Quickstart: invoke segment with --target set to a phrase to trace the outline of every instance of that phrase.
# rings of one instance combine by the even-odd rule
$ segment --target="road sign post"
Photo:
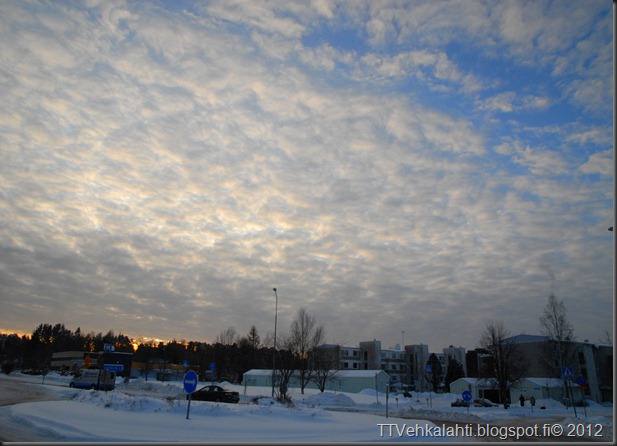
[[[575,418],[577,418],[576,406],[571,388],[570,382],[574,377],[574,372],[573,367],[569,366],[565,366],[561,368],[562,378],[564,381],[566,389],[566,398],[568,398],[572,404]]]
[[[183,386],[184,390],[188,395],[188,402],[186,419],[189,419],[190,406],[191,398],[191,394],[195,391],[197,386],[198,380],[197,374],[194,371],[190,370],[184,375]]]
[[[425,367],[425,374],[428,375],[429,385],[429,394],[430,408],[432,408],[432,388],[431,390],[432,382],[432,372],[433,372],[431,364],[426,364]]]
[[[214,384],[215,378],[216,364],[217,363],[213,362],[209,364],[210,374],[211,383]]]
[[[472,399],[472,393],[468,390],[466,390],[462,392],[462,396],[463,400],[468,404],[466,404],[467,408],[467,412],[469,412],[469,409],[470,403]]]

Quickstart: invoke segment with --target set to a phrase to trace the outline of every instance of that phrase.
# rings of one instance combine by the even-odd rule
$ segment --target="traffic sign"
[[[584,386],[587,382],[587,380],[583,377],[581,376],[576,379],[577,384],[580,386]]]
[[[425,367],[425,373],[430,374],[432,373],[432,365],[428,364]]]
[[[182,361],[182,363],[183,367],[188,368],[189,366],[189,361],[185,359],[185,360]]]
[[[184,391],[189,394],[193,393],[196,389],[198,382],[198,378],[196,372],[189,370],[184,376],[183,385]]]
[[[215,362],[210,363],[210,367],[209,365],[210,370],[214,370],[216,369],[216,365]]]
[[[468,390],[466,390],[462,392],[462,397],[464,401],[469,402],[472,400],[472,395],[470,391]]]
[[[104,344],[104,351],[108,351],[111,352],[115,351],[115,346],[112,344]]]
[[[124,369],[124,365],[122,364],[104,364],[103,366],[104,370],[106,370],[116,372],[122,372]]]
[[[572,379],[574,376],[573,367],[569,366],[565,367],[562,367],[561,370],[562,374],[562,378],[567,379]]]

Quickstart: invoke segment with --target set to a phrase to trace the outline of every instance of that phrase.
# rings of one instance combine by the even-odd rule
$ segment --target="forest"
[[[9,373],[14,370],[20,370],[36,374],[46,373],[53,353],[67,351],[102,352],[105,344],[112,344],[116,352],[133,352],[133,361],[148,364],[151,368],[158,367],[164,368],[167,364],[179,364],[186,360],[203,377],[210,376],[210,364],[217,363],[216,379],[225,379],[236,382],[241,379],[242,373],[253,368],[272,368],[273,348],[262,345],[255,327],[245,336],[228,336],[234,333],[233,329],[228,329],[217,338],[217,342],[210,344],[206,342],[172,340],[167,342],[146,340],[133,340],[121,333],[116,335],[112,329],[105,333],[83,332],[79,326],[74,332],[61,324],[53,324],[42,323],[29,335],[8,334],[0,333],[0,358],[3,373]]]
[[[287,393],[286,385],[294,374],[299,375],[302,388],[310,381],[315,381],[322,389],[335,362],[331,355],[319,348],[324,338],[324,326],[317,326],[314,318],[301,307],[290,327],[290,334],[281,336],[277,339],[263,343],[254,325],[245,336],[240,336],[232,326],[220,332],[213,344],[196,341],[173,340],[166,342],[141,339],[134,340],[123,334],[115,334],[112,329],[105,333],[83,332],[80,327],[72,331],[60,323],[54,325],[43,323],[36,327],[31,335],[6,334],[0,333],[0,361],[3,373],[8,374],[15,370],[35,374],[46,374],[49,370],[53,353],[69,351],[102,352],[106,344],[112,345],[115,352],[133,353],[133,363],[143,363],[146,380],[151,370],[166,370],[169,365],[186,363],[198,373],[200,380],[212,380],[240,383],[244,372],[253,369],[275,369],[279,388],[277,394],[284,400]],[[216,364],[212,372],[211,364]]]

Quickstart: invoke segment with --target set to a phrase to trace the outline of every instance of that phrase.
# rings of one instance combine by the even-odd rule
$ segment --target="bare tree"
[[[276,362],[276,369],[274,372],[275,397],[279,402],[286,403],[291,403],[291,396],[289,392],[289,388],[290,382],[296,371],[297,367],[297,360],[292,350],[293,344],[290,337],[282,334],[277,341],[277,344],[281,346],[282,348],[276,352],[277,357]]]
[[[606,330],[602,337],[599,340],[600,343],[609,345],[613,345],[611,333],[610,331]]]
[[[217,335],[215,342],[224,345],[232,345],[238,341],[238,336],[235,327],[228,327]]]
[[[324,330],[323,326],[316,326],[316,321],[314,317],[308,314],[305,308],[299,308],[296,318],[291,323],[290,346],[291,350],[297,358],[298,364],[297,375],[300,385],[302,395],[306,386],[312,379],[314,372],[314,353],[318,346],[322,343],[324,336]]]
[[[491,378],[495,382],[498,387],[501,401],[505,404],[508,400],[508,394],[511,387],[525,375],[528,369],[528,362],[521,351],[511,338],[510,332],[506,330],[502,322],[498,321],[492,321],[487,324],[480,340],[480,347],[486,349],[492,358],[489,364]]]
[[[575,352],[574,339],[574,330],[572,324],[568,321],[567,312],[564,303],[551,294],[545,307],[543,314],[540,319],[541,332],[550,339],[545,347],[544,356],[548,370],[552,375],[557,377],[561,376],[561,368],[573,364]]]
[[[339,378],[339,358],[337,349],[325,348],[323,346],[317,348],[313,351],[314,359],[314,367],[312,379],[322,393],[323,393],[328,382],[338,382]]]

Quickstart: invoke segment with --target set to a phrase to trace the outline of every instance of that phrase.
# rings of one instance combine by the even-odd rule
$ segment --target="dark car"
[[[452,402],[451,403],[451,407],[468,407],[470,404],[466,401],[457,398],[456,401]]]
[[[228,390],[216,385],[208,385],[196,391],[191,394],[191,400],[204,401],[223,402],[230,403],[238,403],[240,398],[238,392]],[[188,400],[188,394],[187,397]]]
[[[474,399],[474,406],[477,407],[494,407],[499,406],[489,400],[485,399]]]

